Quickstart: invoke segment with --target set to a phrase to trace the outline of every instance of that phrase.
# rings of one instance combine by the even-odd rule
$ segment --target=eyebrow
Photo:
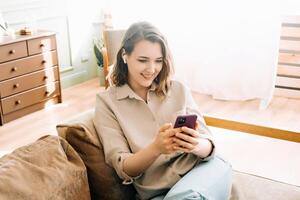
[[[144,56],[140,56],[137,58],[149,59],[149,57]],[[159,57],[157,58],[156,59],[156,60],[163,59],[163,57]]]

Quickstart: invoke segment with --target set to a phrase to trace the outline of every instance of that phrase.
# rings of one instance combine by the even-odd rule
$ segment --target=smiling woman
[[[163,65],[162,58],[162,52],[160,44],[157,42],[151,42],[146,40],[142,40],[137,42],[134,49],[131,53],[126,53],[125,49],[122,53],[123,62],[128,65],[128,82],[135,91],[146,101],[146,92],[145,88],[150,87],[152,83],[157,76],[161,70]]]
[[[121,44],[121,47],[117,53],[116,59],[116,63],[112,71],[111,78],[113,85],[120,86],[129,83],[133,89],[137,89],[137,91],[145,101],[146,92],[153,82],[158,84],[156,92],[157,94],[163,96],[168,92],[170,77],[173,72],[173,65],[170,53],[165,38],[161,35],[158,36],[154,33],[160,34],[158,30],[145,23],[139,23],[141,24],[136,23],[131,29],[127,31]],[[144,28],[150,32],[144,33]]]
[[[106,162],[114,168],[119,177],[123,180],[123,184],[133,184],[141,199],[153,199],[159,196],[159,199],[184,199],[195,196],[199,199],[228,199],[231,186],[231,169],[230,164],[218,157],[214,158],[214,140],[188,89],[181,83],[171,79],[173,70],[172,57],[165,38],[156,27],[147,22],[138,22],[131,25],[126,32],[123,38],[116,57],[116,62],[112,70],[111,78],[113,85],[97,95],[94,122],[95,127],[102,141]],[[176,128],[172,125],[174,116],[179,113],[184,115],[191,114],[197,115],[197,120],[195,128],[181,127]],[[176,184],[184,184],[185,188],[176,188]],[[223,182],[222,187],[213,183]],[[207,172],[214,171],[213,175]],[[195,175],[199,178],[193,180]]]

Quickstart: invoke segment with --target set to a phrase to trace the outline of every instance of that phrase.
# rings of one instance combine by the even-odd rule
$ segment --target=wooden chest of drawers
[[[56,43],[55,32],[39,31],[33,35],[27,36],[14,35],[16,36],[0,36],[0,119],[1,125],[14,119],[18,118],[27,114],[43,108],[49,104],[58,103],[62,102],[59,70]]]

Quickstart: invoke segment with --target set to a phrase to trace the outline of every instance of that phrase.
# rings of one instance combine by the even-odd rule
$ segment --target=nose
[[[155,72],[156,64],[155,62],[149,62],[149,64],[147,68],[147,72],[154,73]]]

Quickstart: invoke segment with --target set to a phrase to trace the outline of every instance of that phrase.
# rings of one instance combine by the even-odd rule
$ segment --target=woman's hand
[[[182,151],[188,153],[192,152],[193,153],[203,158],[207,157],[211,152],[213,147],[212,144],[207,138],[201,137],[201,134],[197,131],[200,125],[197,121],[195,130],[186,127],[182,127],[180,133],[176,133],[175,136],[174,140],[178,145],[178,146],[174,148],[179,151]]]
[[[137,152],[127,157],[124,161],[123,166],[124,172],[131,176],[137,176],[144,172],[161,154],[169,154],[175,152],[177,150],[173,147],[177,145],[173,140],[174,138],[176,133],[180,132],[180,129],[174,129],[170,123],[169,124],[165,124],[161,126],[156,136],[154,141],[144,148]]]
[[[156,151],[160,154],[169,154],[177,151],[176,147],[178,147],[178,145],[175,141],[175,135],[179,133],[180,133],[181,129],[179,128],[173,128],[171,123],[167,123],[160,127],[159,131],[153,143],[154,146]]]
[[[200,133],[196,130],[199,128],[199,124],[197,121],[196,124],[195,130],[190,128],[185,127],[181,127],[180,129],[181,131],[176,133],[174,138],[174,142],[178,145],[174,147],[176,150],[181,151],[188,153],[194,150],[197,146],[199,142]]]

